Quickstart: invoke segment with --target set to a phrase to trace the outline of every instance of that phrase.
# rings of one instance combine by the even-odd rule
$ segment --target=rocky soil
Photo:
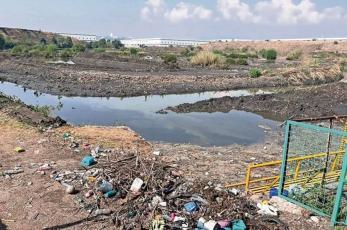
[[[287,118],[315,117],[347,114],[347,83],[343,82],[311,87],[305,87],[274,94],[266,95],[259,95],[239,97],[229,97],[215,98],[194,103],[191,104],[187,103],[172,107],[166,109],[179,113],[202,112],[228,112],[231,110],[241,110],[253,112],[272,117],[277,116],[278,119],[283,120]]]
[[[248,88],[258,88],[282,86],[295,85],[305,85],[318,84],[336,81],[341,78],[341,74],[334,66],[332,72],[330,68],[317,71],[324,74],[317,75],[313,69],[311,74],[292,71],[278,75],[264,76],[260,78],[249,78],[248,73],[249,67],[237,66],[233,69],[227,70],[204,68],[192,68],[172,69],[162,64],[139,61],[98,59],[94,57],[77,57],[73,60],[75,65],[53,64],[49,64],[44,60],[7,57],[0,59],[0,80],[12,82],[45,93],[69,96],[103,96],[107,97],[116,96],[120,97],[131,96],[192,93],[197,92],[228,90]]]

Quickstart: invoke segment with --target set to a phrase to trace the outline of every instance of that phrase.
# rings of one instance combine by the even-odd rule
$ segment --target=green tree
[[[0,35],[0,50],[4,49],[5,47],[6,40],[5,39],[3,35],[1,33]]]
[[[107,43],[105,39],[102,39],[98,41],[98,47],[96,48],[106,48],[107,47]]]
[[[73,46],[73,42],[71,37],[66,37],[65,41],[64,48],[72,48]]]
[[[118,49],[119,49],[125,46],[121,43],[121,41],[117,39],[116,39],[112,41],[112,44],[113,48]]]
[[[134,48],[130,48],[130,54],[135,56],[136,55],[137,55],[139,51],[137,50],[139,49]]]
[[[40,40],[40,44],[45,45],[47,44],[47,42],[45,38],[41,38]]]
[[[74,52],[84,52],[86,48],[83,44],[77,43],[79,44],[74,44],[73,48],[72,48]]]

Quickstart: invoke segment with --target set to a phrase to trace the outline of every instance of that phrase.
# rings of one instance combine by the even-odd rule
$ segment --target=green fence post
[[[345,146],[345,153],[343,158],[343,162],[341,171],[338,185],[334,203],[334,207],[333,212],[331,218],[331,223],[334,227],[337,222],[338,217],[341,204],[341,201],[344,190],[345,180],[347,169],[347,149]],[[345,221],[345,225],[346,224],[347,218]]]
[[[282,159],[281,170],[278,193],[281,196],[283,192],[284,186],[284,178],[286,174],[287,159],[288,155],[288,150],[290,134],[290,125],[291,127],[290,121],[287,121],[286,124],[284,141],[283,148]]]

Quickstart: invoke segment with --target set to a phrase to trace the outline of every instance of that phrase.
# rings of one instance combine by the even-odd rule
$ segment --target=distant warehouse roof
[[[64,33],[60,33],[62,34],[58,34],[65,37],[69,37],[82,41],[95,41],[99,40],[99,37],[96,35],[80,34],[74,34]]]
[[[171,39],[154,38],[144,38],[140,39],[125,39],[121,40],[122,44],[123,44],[127,47],[132,47],[149,46],[160,47],[179,46],[196,46],[208,43],[208,41],[194,40]]]

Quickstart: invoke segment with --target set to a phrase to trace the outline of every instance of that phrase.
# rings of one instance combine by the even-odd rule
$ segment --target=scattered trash
[[[17,147],[13,150],[16,151],[18,153],[25,152],[25,149],[21,147]]]
[[[63,139],[66,140],[68,140],[70,137],[70,133],[64,133],[63,135]]]
[[[236,189],[237,188],[232,188],[230,191],[232,194],[236,196],[237,195],[240,193],[240,190]]]
[[[278,196],[278,188],[271,188],[269,192],[269,198],[272,198],[274,196]],[[288,190],[285,190],[284,188],[283,193],[282,195],[286,196],[290,195],[289,194]]]
[[[232,223],[232,230],[246,230],[246,226],[243,220],[239,219],[240,220],[234,220]]]
[[[196,202],[188,202],[190,203],[186,203],[184,206],[185,210],[189,213],[192,213],[198,210],[199,208],[199,207]]]
[[[135,193],[139,192],[143,184],[144,183],[142,179],[138,178],[135,178],[135,179],[132,184],[130,190],[134,193]]]
[[[96,217],[98,215],[109,215],[113,212],[109,209],[97,209],[95,212]]]
[[[107,192],[103,195],[105,196],[103,197],[110,198],[114,196],[117,195],[118,191],[116,190],[112,190]]]
[[[196,226],[199,229],[214,229],[235,230],[244,229],[245,223],[239,223],[231,218],[246,218],[251,221],[249,227],[262,226],[259,220],[263,215],[276,212],[268,203],[261,203],[258,214],[256,202],[252,202],[249,198],[240,193],[238,189],[226,190],[222,184],[215,184],[211,181],[188,181],[183,176],[183,172],[178,170],[176,165],[165,165],[160,158],[155,160],[137,150],[111,149],[104,149],[87,144],[79,143],[83,150],[89,151],[91,155],[87,155],[82,159],[81,164],[87,166],[83,169],[79,168],[63,171],[55,171],[51,173],[51,178],[69,188],[66,184],[73,187],[67,192],[75,194],[74,199],[77,204],[88,213],[94,212],[95,215],[106,215],[100,221],[108,221],[115,224],[114,229],[192,229]],[[79,142],[68,134],[69,142]],[[96,163],[95,157],[99,157],[97,163],[94,167],[87,167]]]
[[[278,210],[274,207],[268,204],[264,203],[258,203],[257,206],[260,210],[258,210],[258,213],[263,215],[267,215],[276,216],[278,215]]]
[[[305,209],[302,208],[294,204],[287,201],[282,198],[277,196],[273,196],[270,200],[270,204],[276,208],[280,211],[282,212],[286,212],[297,215],[302,215],[302,213]]]
[[[43,164],[43,165],[39,167],[37,171],[47,171],[52,169],[52,167],[48,164]]]
[[[319,221],[319,218],[316,216],[312,216],[311,215],[310,220],[316,223],[320,222]]]
[[[72,194],[75,193],[75,189],[73,185],[65,184],[67,183],[62,182],[61,184],[66,187],[66,190],[65,190],[68,194]]]
[[[8,176],[16,174],[23,173],[24,171],[24,170],[20,168],[16,168],[12,170],[5,170],[3,173],[3,175],[8,175]]]
[[[160,151],[153,151],[153,155],[160,156]]]
[[[104,180],[103,180],[99,188],[99,190],[103,192],[104,193],[105,193],[109,192],[113,190],[113,185],[110,183]]]
[[[214,229],[218,228],[218,224],[217,222],[213,220],[208,220],[210,221],[205,222],[204,227],[205,230],[216,230]]]
[[[94,193],[93,190],[89,190],[86,194],[85,192],[85,197],[87,198],[91,197]]]
[[[202,217],[200,217],[197,223],[197,228],[200,229],[204,229],[204,225],[206,222],[206,220]]]
[[[89,155],[87,156],[86,156],[82,159],[81,164],[82,166],[87,167],[91,166],[95,164],[96,164],[96,162],[93,156]]]

